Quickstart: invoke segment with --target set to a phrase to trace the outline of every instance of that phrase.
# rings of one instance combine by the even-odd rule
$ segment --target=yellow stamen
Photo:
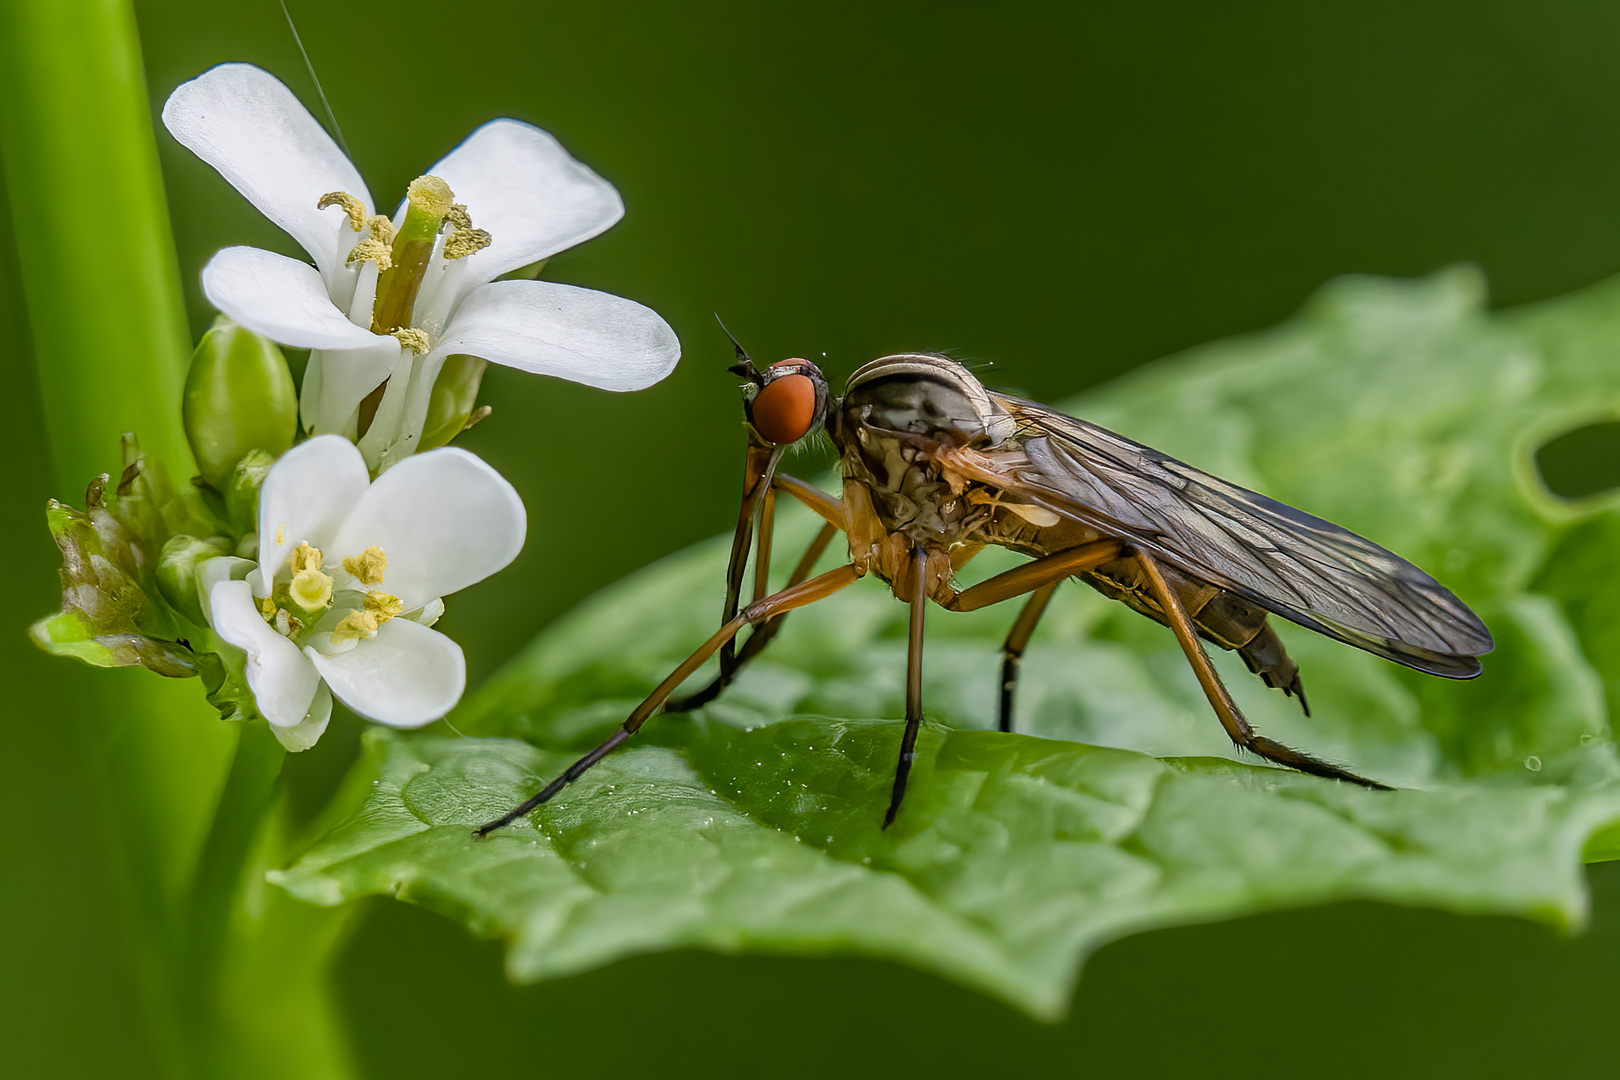
[[[265,597],[260,602],[259,609],[263,618],[268,622],[273,622],[277,611],[275,604],[271,598]]]
[[[334,205],[341,206],[346,213],[352,231],[359,232],[364,226],[366,218],[364,206],[356,197],[340,190],[324,194],[317,202],[317,208],[323,210]]]
[[[366,548],[360,556],[345,556],[342,560],[343,568],[362,583],[368,585],[380,584],[383,580],[383,574],[387,566],[387,561],[384,551],[378,546],[374,545]]]
[[[282,522],[278,524],[275,535],[275,543],[279,546],[285,542],[285,534],[287,523]]]
[[[453,227],[457,229],[472,229],[472,222],[467,207],[463,204],[458,203],[451,206],[450,210],[446,213],[441,230],[446,227]]]
[[[295,548],[292,559],[292,569],[295,574],[311,570],[320,570],[323,564],[324,556],[320,549],[314,547],[306,542],[302,542]]]
[[[369,591],[364,599],[364,609],[378,616],[379,623],[399,615],[403,609],[402,603],[397,597],[378,591]]]
[[[353,611],[344,617],[332,632],[331,640],[336,643],[348,640],[370,638],[376,634],[379,620],[375,613],[367,611]]]
[[[392,248],[396,233],[391,220],[384,215],[375,215],[365,220],[370,232],[366,238],[355,244],[346,258],[346,265],[353,265],[360,262],[371,261],[376,263],[380,272],[392,268]]]
[[[490,233],[482,229],[457,229],[444,243],[442,250],[443,257],[447,260],[456,260],[464,258],[489,246],[493,240]]]
[[[391,332],[400,342],[402,347],[410,350],[417,355],[425,354],[430,348],[429,337],[425,331],[414,328],[398,328]]]

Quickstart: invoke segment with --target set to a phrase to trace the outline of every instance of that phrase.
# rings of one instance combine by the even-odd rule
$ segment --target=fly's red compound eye
[[[752,402],[751,417],[754,427],[763,438],[776,445],[785,445],[796,441],[805,435],[813,424],[816,401],[815,383],[807,376],[800,374],[788,374],[776,378],[762,387]]]

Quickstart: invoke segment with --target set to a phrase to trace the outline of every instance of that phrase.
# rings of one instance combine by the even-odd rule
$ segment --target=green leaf
[[[1620,857],[1620,768],[1608,722],[1620,681],[1617,499],[1611,494],[1568,504],[1551,495],[1534,469],[1538,446],[1620,408],[1611,350],[1620,337],[1620,281],[1526,311],[1487,313],[1477,274],[1456,269],[1419,282],[1340,279],[1283,328],[1194,350],[1067,404],[1069,410],[1375,538],[1436,573],[1484,616],[1499,644],[1476,682],[1434,680],[1284,624],[1313,704],[1310,719],[1226,654],[1215,658],[1243,709],[1262,732],[1406,789],[1381,794],[1236,760],[1167,630],[1080,586],[1061,590],[1024,660],[1016,736],[992,732],[1000,646],[1013,610],[930,614],[924,686],[929,716],[906,803],[893,830],[879,829],[902,725],[906,608],[870,579],[792,617],[780,638],[720,700],[693,718],[662,717],[532,818],[480,844],[469,831],[531,793],[604,735],[716,624],[726,544],[719,539],[663,561],[603,592],[549,629],[451,718],[463,738],[372,733],[366,767],[377,777],[358,812],[276,879],[296,895],[324,905],[389,892],[510,940],[509,970],[519,980],[552,977],[646,950],[676,948],[862,953],[896,958],[988,991],[1045,1018],[1060,1014],[1082,958],[1104,942],[1143,929],[1351,897],[1525,917],[1576,928],[1586,912],[1580,858]],[[816,523],[784,509],[774,578],[780,582]],[[989,552],[968,567],[978,579],[1019,560]]]

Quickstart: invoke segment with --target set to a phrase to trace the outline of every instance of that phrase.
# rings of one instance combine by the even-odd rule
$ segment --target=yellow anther
[[[260,602],[259,609],[263,618],[268,622],[273,622],[278,609],[270,597],[265,597]]]
[[[396,230],[391,219],[383,215],[373,215],[366,220],[366,224],[370,231],[369,239],[379,240],[383,243],[391,246],[396,235]]]
[[[331,633],[331,640],[336,643],[348,640],[369,638],[375,635],[380,621],[376,613],[360,610],[348,613],[338,624]]]
[[[323,564],[324,556],[320,549],[314,547],[306,542],[301,542],[294,550],[292,558],[292,569],[295,574],[310,570],[320,570]]]
[[[429,337],[425,331],[415,328],[398,328],[391,332],[400,342],[402,347],[406,348],[419,355],[424,354],[429,351],[430,347]]]
[[[358,242],[350,250],[346,259],[346,266],[368,261],[376,262],[379,272],[392,268],[392,224],[378,215],[373,221],[387,223],[386,230],[379,228],[374,230],[364,239]]]
[[[341,206],[346,214],[352,231],[359,232],[365,226],[366,218],[364,205],[355,197],[343,191],[334,191],[324,195],[317,201],[317,208],[323,210],[333,205]]]
[[[345,556],[342,560],[343,568],[363,584],[369,585],[380,584],[383,580],[383,575],[387,565],[387,560],[382,548],[374,545],[367,547],[359,556]]]
[[[408,187],[407,198],[411,205],[435,219],[442,219],[454,206],[454,196],[448,184],[440,178],[429,175],[424,175],[412,181]]]
[[[279,546],[285,542],[285,534],[287,523],[282,522],[278,524],[275,535],[275,543]]]
[[[330,602],[333,589],[333,579],[318,569],[306,569],[296,574],[290,583],[289,596],[292,602],[306,611],[313,611],[325,608]]]
[[[455,260],[464,258],[489,246],[493,240],[490,233],[482,229],[459,229],[445,240],[442,250],[443,257],[447,260]]]
[[[364,600],[364,609],[378,616],[380,622],[394,617],[400,614],[403,609],[402,603],[397,597],[375,590],[368,592]]]
[[[457,203],[451,206],[450,210],[446,213],[441,229],[451,227],[459,230],[472,228],[472,222],[466,205]]]

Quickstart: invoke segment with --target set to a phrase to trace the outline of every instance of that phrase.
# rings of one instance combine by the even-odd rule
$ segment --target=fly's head
[[[824,376],[816,365],[807,360],[794,358],[779,361],[762,370],[756,368],[754,362],[733,339],[738,359],[728,370],[748,381],[743,385],[745,416],[753,436],[770,446],[784,447],[798,441],[824,425],[828,411],[830,396]]]

